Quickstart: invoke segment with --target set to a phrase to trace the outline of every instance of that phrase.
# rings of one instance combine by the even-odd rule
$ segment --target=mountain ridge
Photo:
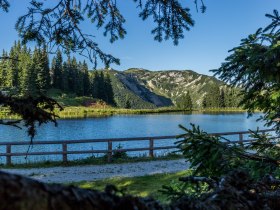
[[[132,108],[140,108],[136,105],[142,100],[150,108],[176,105],[178,101],[188,93],[190,94],[194,107],[202,107],[203,100],[206,94],[210,94],[211,90],[216,88],[221,91],[227,92],[232,89],[224,83],[213,76],[210,76],[198,73],[192,70],[163,70],[153,71],[141,68],[131,68],[123,71],[109,70],[108,71],[115,82],[112,83],[114,92],[118,94],[123,91],[129,92],[131,97],[127,98],[121,102],[117,97],[116,102],[118,106],[125,107],[125,103],[131,100]],[[138,97],[138,103],[135,102],[135,97]]]

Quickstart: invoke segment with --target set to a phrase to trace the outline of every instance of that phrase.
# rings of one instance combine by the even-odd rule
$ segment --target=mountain
[[[174,70],[152,71],[136,68],[132,68],[124,71],[109,70],[111,77],[116,104],[120,107],[125,107],[128,105],[132,108],[151,108],[176,105],[177,101],[188,93],[190,94],[192,101],[194,107],[201,107],[205,96],[213,94],[211,91],[216,87],[220,90],[229,91],[230,89],[226,84],[214,77],[200,74],[190,70]]]

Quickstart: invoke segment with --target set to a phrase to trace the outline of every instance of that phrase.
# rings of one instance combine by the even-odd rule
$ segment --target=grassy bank
[[[55,112],[59,117],[63,119],[76,118],[84,118],[99,117],[115,115],[126,114],[148,114],[155,113],[153,114],[160,113],[179,112],[188,111],[186,110],[178,109],[171,107],[167,107],[155,109],[124,109],[108,107],[100,108],[85,107],[81,106],[77,106],[75,107],[65,107],[64,110],[60,111],[57,109]],[[15,115],[10,115],[8,110],[4,108],[0,108],[0,119],[19,119],[19,117]]]
[[[247,111],[243,109],[238,107],[226,107],[222,108],[209,108],[199,109],[200,112],[243,112]]]
[[[124,158],[114,158],[113,156],[112,162],[108,163],[107,160],[107,156],[105,155],[102,157],[94,157],[94,156],[78,160],[69,161],[65,163],[61,161],[48,161],[32,163],[28,163],[14,164],[10,165],[0,164],[0,168],[12,169],[13,168],[44,168],[61,166],[68,167],[72,166],[89,165],[94,165],[115,164],[130,163],[139,162],[143,162],[159,160],[174,160],[183,158],[183,156],[179,154],[173,153],[169,153],[169,154],[162,156],[157,156],[153,158],[145,156],[141,157],[130,157],[128,156]]]
[[[91,117],[106,116],[122,114],[138,114],[163,113],[174,112],[178,112],[187,111],[170,107],[167,107],[155,109],[130,109],[110,108],[97,108],[77,107],[66,107],[63,111],[56,113],[62,118],[76,118]]]
[[[55,111],[58,116],[62,119],[81,118],[101,117],[114,115],[131,114],[158,114],[162,113],[181,112],[193,113],[200,112],[218,112],[216,113],[223,112],[244,112],[244,110],[239,108],[213,108],[203,109],[186,110],[178,109],[174,107],[165,107],[154,109],[123,109],[119,108],[107,107],[106,106],[97,108],[92,107],[76,106],[72,106],[70,107],[65,107],[64,110],[60,111],[58,109]],[[4,108],[0,108],[0,119],[19,119],[19,117],[15,115],[10,115],[8,110]]]
[[[123,190],[127,194],[131,194],[131,195],[143,197],[150,196],[164,203],[168,202],[167,196],[159,192],[163,185],[170,185],[171,183],[175,184],[176,183],[180,184],[177,178],[185,176],[191,175],[191,170],[187,170],[182,172],[163,174],[158,174],[140,177],[122,178],[117,177],[115,178],[101,180],[88,182],[86,181],[75,183],[71,183],[71,184],[82,188],[89,189],[104,190],[105,186],[110,184],[115,185],[118,189]]]

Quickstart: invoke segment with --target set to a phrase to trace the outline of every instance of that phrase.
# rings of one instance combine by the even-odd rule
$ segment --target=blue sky
[[[228,50],[238,45],[241,39],[254,32],[260,27],[266,26],[270,21],[264,15],[271,12],[275,9],[280,9],[280,0],[204,0],[207,10],[205,14],[197,13],[194,6],[193,0],[180,0],[190,7],[193,19],[195,20],[195,25],[190,31],[185,33],[185,39],[181,40],[178,46],[174,46],[171,40],[160,43],[154,41],[150,32],[154,26],[152,20],[142,21],[138,16],[138,10],[132,0],[118,0],[118,4],[126,20],[125,27],[128,33],[124,40],[120,40],[112,44],[110,43],[108,38],[102,36],[102,31],[97,31],[93,25],[85,24],[84,30],[96,35],[96,39],[101,49],[121,59],[121,66],[112,65],[113,69],[123,70],[134,67],[144,68],[151,70],[162,70],[177,69],[179,70],[190,69],[203,74],[212,75],[208,70],[218,68],[228,54]],[[25,0],[10,0],[11,4],[10,12],[6,14],[0,11],[0,23],[1,27],[0,36],[0,49],[9,49],[18,37],[14,28],[15,22],[18,16],[24,14],[27,5],[29,1]],[[101,63],[98,67],[103,67]],[[89,63],[90,67],[94,65]]]

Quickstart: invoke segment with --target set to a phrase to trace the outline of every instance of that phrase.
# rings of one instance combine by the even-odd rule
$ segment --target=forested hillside
[[[241,99],[240,90],[231,88],[224,83],[218,80],[214,77],[203,75],[190,70],[184,70],[180,71],[176,70],[156,71],[152,71],[141,69],[135,69],[129,69],[121,74],[122,76],[126,75],[126,78],[133,79],[137,83],[155,94],[172,100],[172,103],[177,106],[183,108],[187,106],[187,108],[192,106],[193,107],[205,108],[212,107],[220,108],[225,107],[237,107]]]
[[[54,97],[64,105],[92,105],[91,99],[99,99],[110,105],[125,108],[151,108],[171,106],[176,106],[181,109],[203,108],[216,107],[214,108],[236,107],[240,101],[239,90],[230,88],[222,82],[213,77],[202,75],[190,70],[180,71],[176,70],[162,71],[151,71],[140,69],[130,69],[125,71],[105,70],[89,70],[86,62],[77,61],[76,57],[65,56],[59,51],[50,59],[45,47],[36,47],[32,50],[16,41],[9,52],[3,51],[2,56],[12,58],[0,62],[0,77],[1,91],[9,94],[21,96],[31,95],[32,96],[42,93]],[[79,97],[79,103],[68,103],[69,97],[74,98]],[[81,97],[84,97],[85,102],[81,103]]]
[[[33,96],[41,93],[46,94],[55,92],[60,93],[60,97],[66,97],[68,93],[72,93],[72,97],[86,96],[100,99],[111,105],[115,105],[112,89],[110,77],[106,72],[100,71],[89,71],[85,61],[81,62],[74,57],[69,56],[64,60],[61,52],[57,50],[57,54],[52,58],[51,63],[45,47],[36,47],[33,51],[18,42],[16,42],[9,52],[3,51],[2,53],[2,57],[10,56],[11,59],[0,62],[0,78],[1,90],[8,94],[22,96],[30,95]],[[61,90],[59,91],[49,91],[51,90]]]

